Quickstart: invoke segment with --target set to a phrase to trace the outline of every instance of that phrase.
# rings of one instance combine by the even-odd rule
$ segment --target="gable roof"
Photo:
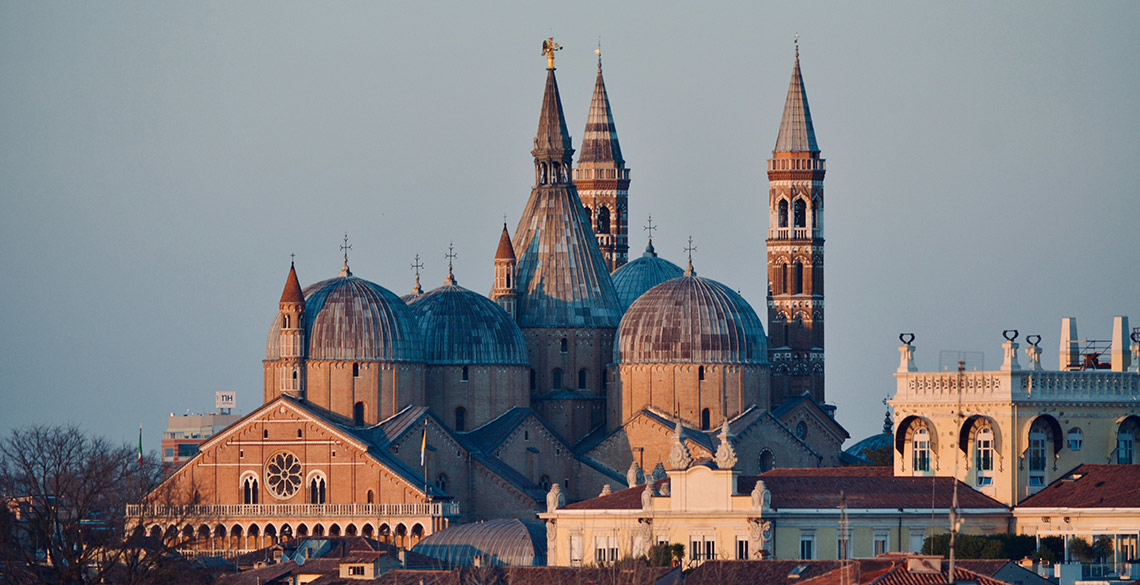
[[[778,468],[758,476],[740,476],[738,483],[739,493],[750,493],[757,480],[762,480],[771,492],[773,509],[838,509],[841,504],[841,492],[848,508],[864,509],[891,508],[949,509],[951,503],[955,479],[947,477],[895,477],[890,467],[839,467],[835,468]],[[959,482],[958,496],[960,509],[977,509],[1008,510],[1007,506]]]
[[[1082,464],[1050,484],[1043,490],[1021,501],[1017,508],[1140,508],[1140,465]]]
[[[792,397],[781,404],[772,409],[771,414],[782,421],[784,416],[793,411],[797,407],[801,405],[807,405],[811,410],[815,411],[816,418],[825,422],[834,429],[837,434],[844,439],[850,438],[849,432],[818,402],[808,393],[806,392],[800,395]]]

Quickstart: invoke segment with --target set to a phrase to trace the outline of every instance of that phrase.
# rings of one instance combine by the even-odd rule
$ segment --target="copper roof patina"
[[[528,365],[526,342],[522,332],[511,317],[498,305],[484,296],[457,285],[448,284],[430,291],[414,300],[409,306],[416,317],[423,338],[427,362],[433,364],[497,364]]]
[[[753,309],[739,294],[716,281],[692,275],[672,279],[654,287],[639,297],[629,308],[622,319],[615,348],[615,361],[626,364],[696,363],[767,364],[767,341],[761,322]]]

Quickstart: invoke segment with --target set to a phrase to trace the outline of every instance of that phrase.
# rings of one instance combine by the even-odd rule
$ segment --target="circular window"
[[[805,438],[807,429],[805,421],[800,421],[797,425],[795,431],[796,436],[801,439]]]
[[[296,494],[302,484],[301,465],[299,461],[293,454],[286,452],[281,452],[274,455],[268,462],[265,469],[265,479],[269,492],[278,499],[287,499]]]

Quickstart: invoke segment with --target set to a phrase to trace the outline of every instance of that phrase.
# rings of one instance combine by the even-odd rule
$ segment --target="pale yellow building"
[[[1062,371],[1044,371],[1041,362],[1040,336],[1029,335],[1021,365],[1016,331],[1006,331],[1002,363],[998,370],[974,371],[968,364],[950,371],[917,371],[913,337],[902,336],[900,365],[895,374],[898,389],[890,403],[894,409],[895,476],[951,476],[1008,505],[1014,505],[1081,464],[1140,464],[1136,446],[1140,433],[1140,343],[1127,344],[1129,330],[1127,317],[1116,317],[1110,342],[1077,340],[1075,319],[1063,320],[1059,357]]]
[[[925,537],[947,531],[954,481],[949,478],[892,477],[890,468],[777,469],[758,476],[748,476],[707,463],[668,472],[668,477],[560,508],[556,492],[548,503],[549,512],[539,515],[547,524],[548,564],[563,566],[599,565],[645,554],[655,543],[682,543],[685,547],[685,567],[716,559],[827,559],[867,557],[886,552],[919,550]],[[959,501],[963,532],[979,534],[1005,533],[1011,526],[1008,506],[959,484]]]

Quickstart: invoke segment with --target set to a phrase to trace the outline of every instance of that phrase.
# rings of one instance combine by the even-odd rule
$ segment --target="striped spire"
[[[612,163],[619,166],[624,163],[612,112],[603,77],[601,58],[599,54],[597,74],[594,91],[584,133],[578,162],[580,167],[585,163]]]

